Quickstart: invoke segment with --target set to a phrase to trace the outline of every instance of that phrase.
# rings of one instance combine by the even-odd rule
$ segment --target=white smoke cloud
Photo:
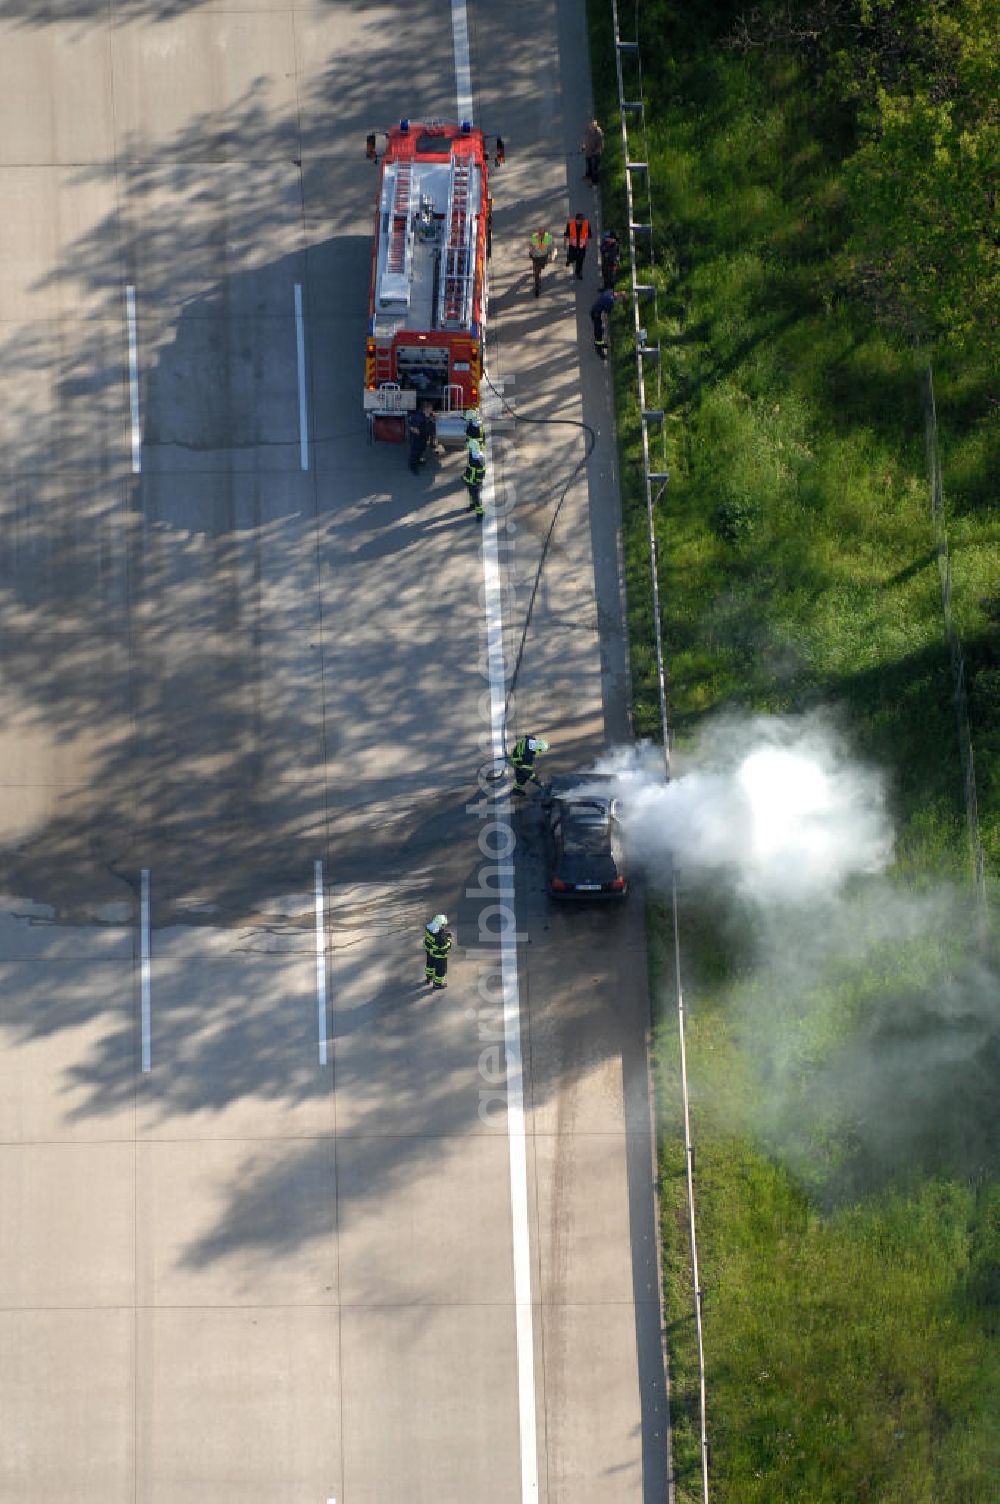
[[[703,736],[689,759],[692,768],[666,784],[649,748],[615,753],[601,762],[600,770],[620,777],[623,827],[630,858],[654,881],[668,878],[672,865],[686,875],[718,875],[743,894],[764,901],[804,901],[837,891],[851,875],[883,871],[892,858],[893,842],[883,777],[856,762],[828,722],[821,718],[758,718],[745,723],[718,722]]]
[[[749,1130],[819,1193],[846,1196],[913,1172],[979,1174],[1000,1155],[995,1085],[1000,1069],[1000,973],[982,949],[978,917],[967,891],[927,880],[914,890],[892,873],[893,839],[885,778],[859,760],[826,716],[718,720],[699,740],[667,784],[658,750],[647,746],[611,754],[599,767],[618,776],[622,821],[631,861],[656,887],[678,874],[681,897],[696,918],[687,960],[695,974],[687,1011],[698,1008],[697,952],[712,956],[707,978],[717,1031],[713,1048],[700,1059],[694,1087],[728,1131]],[[725,980],[719,985],[718,958],[725,957]]]

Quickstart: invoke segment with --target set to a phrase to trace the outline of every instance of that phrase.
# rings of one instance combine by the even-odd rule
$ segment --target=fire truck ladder
[[[472,165],[466,157],[453,157],[450,195],[447,215],[448,237],[445,248],[439,299],[439,323],[445,326],[465,324],[468,320],[468,310],[474,271],[473,239],[476,216],[470,201]]]
[[[406,161],[398,163],[392,189],[392,203],[388,221],[385,257],[378,290],[378,302],[384,308],[408,307],[410,298],[410,281],[413,246],[413,164]]]
[[[387,255],[387,269],[394,274],[402,273],[405,267],[411,200],[412,174],[412,163],[405,161],[398,163],[393,203],[390,237]]]

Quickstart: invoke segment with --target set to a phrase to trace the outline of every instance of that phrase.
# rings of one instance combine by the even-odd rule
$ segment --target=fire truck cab
[[[386,150],[381,160],[373,239],[364,401],[371,438],[400,442],[405,436],[406,414],[425,400],[435,409],[438,439],[444,443],[463,443],[467,411],[479,407],[487,294],[486,267],[489,245],[488,159],[482,132],[467,123],[456,125],[433,122],[418,124],[404,120],[388,132]]]

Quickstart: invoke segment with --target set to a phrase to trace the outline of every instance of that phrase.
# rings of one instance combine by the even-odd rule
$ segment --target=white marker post
[[[133,285],[126,285],[126,305],[129,369],[130,416],[131,438],[131,466],[133,474],[139,474],[141,470],[141,435],[140,420],[136,306],[135,289]]]
[[[294,286],[294,298],[296,329],[298,393],[299,401],[300,462],[302,471],[309,471],[306,389],[305,353],[302,290],[302,285],[297,283]]]

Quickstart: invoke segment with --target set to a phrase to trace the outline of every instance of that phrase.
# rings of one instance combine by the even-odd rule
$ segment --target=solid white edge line
[[[302,471],[309,471],[305,363],[305,353],[302,290],[302,285],[297,282],[294,286],[294,300],[296,325],[297,369],[299,408],[300,452],[300,463]]]
[[[538,1498],[537,1434],[527,1168],[518,969],[516,939],[505,930],[501,940],[501,976],[507,1088],[507,1118],[510,1176],[522,1504],[535,1504]],[[493,503],[492,456],[487,437],[487,474],[484,490],[483,549],[484,591],[493,755],[498,764],[505,760],[505,674],[502,606],[497,519]],[[465,0],[451,0],[459,122],[472,119],[471,67]],[[514,908],[515,891],[512,879],[501,882],[497,897]]]
[[[135,287],[131,284],[125,288],[126,296],[127,335],[128,343],[130,412],[131,448],[131,465],[133,474],[141,473],[141,436],[139,406],[139,387]]]
[[[327,1065],[327,1000],[324,889],[323,862],[317,859],[314,863],[315,905],[315,945],[319,1064]]]
[[[508,1128],[521,1461],[521,1504],[534,1504],[538,1497],[537,1439],[526,1140],[518,967],[516,939],[505,927],[501,940],[501,977],[506,1068]],[[504,760],[505,672],[497,520],[493,506],[492,457],[487,437],[487,478],[484,485],[483,554],[485,603],[493,753],[498,764]],[[515,907],[514,881],[505,879],[498,885],[497,900]]]
[[[143,1074],[151,1070],[151,998],[150,975],[150,869],[141,869],[140,921],[140,976],[141,998],[141,1067]]]
[[[472,122],[473,114],[470,54],[466,5],[465,0],[452,0],[452,24],[456,79],[456,103],[459,124],[465,121]]]

